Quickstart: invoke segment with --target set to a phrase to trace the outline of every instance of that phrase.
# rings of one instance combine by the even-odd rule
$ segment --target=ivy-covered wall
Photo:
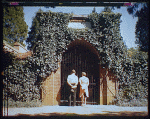
[[[39,30],[40,34],[38,35],[43,39],[38,39],[37,38],[38,42],[35,48],[36,52],[35,53],[37,57],[43,58],[41,54],[44,54],[45,58],[43,59],[44,63],[49,65],[44,65],[46,70],[46,66],[51,65],[58,62],[59,59],[61,62],[61,54],[65,51],[67,47],[73,40],[82,38],[86,40],[94,46],[100,54],[101,56],[101,64],[110,68],[113,68],[113,65],[115,65],[118,63],[114,63],[118,60],[118,54],[120,57],[124,57],[125,50],[124,45],[124,44],[120,35],[120,27],[119,29],[121,15],[119,14],[109,13],[105,13],[105,12],[100,14],[94,13],[89,15],[89,21],[90,19],[92,25],[92,29],[76,30],[78,29],[70,29],[67,27],[68,23],[71,18],[71,14],[68,14],[47,12],[48,13],[39,13],[37,18],[40,22],[39,26],[40,26]],[[56,70],[58,66],[49,66],[52,71]],[[51,48],[51,50],[48,49]]]
[[[62,54],[67,48],[70,43],[76,39],[80,39],[82,38],[94,46],[99,53],[100,59],[100,65],[104,68],[111,70],[119,80],[120,90],[116,98],[120,105],[125,101],[129,102],[128,101],[138,97],[135,97],[135,92],[138,90],[142,91],[138,93],[140,97],[147,97],[147,92],[143,89],[148,88],[142,85],[139,78],[139,75],[134,75],[134,68],[137,68],[133,63],[132,59],[127,55],[127,49],[123,42],[123,40],[120,34],[120,22],[121,13],[114,13],[110,11],[105,9],[104,11],[99,14],[97,13],[92,13],[88,15],[88,18],[91,23],[91,29],[86,29],[82,30],[78,29],[72,29],[67,27],[70,19],[72,19],[72,14],[48,12],[38,12],[35,17],[36,18],[36,22],[38,26],[36,29],[36,36],[30,32],[29,38],[32,45],[33,51],[34,52],[32,57],[29,57],[23,61],[19,61],[18,63],[14,63],[13,65],[8,67],[5,71],[5,76],[7,77],[4,81],[4,85],[8,84],[9,96],[16,100],[21,100],[23,101],[35,99],[40,99],[39,88],[40,90],[40,82],[41,82],[54,71],[58,70],[58,62],[61,62]],[[128,90],[128,94],[126,97],[123,91]],[[146,79],[148,77],[147,74],[144,78]],[[139,85],[132,85],[136,83]]]

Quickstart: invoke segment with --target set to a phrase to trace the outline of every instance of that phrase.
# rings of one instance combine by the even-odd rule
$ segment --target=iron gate
[[[83,71],[87,73],[87,77],[89,78],[89,98],[87,98],[87,103],[90,104],[98,104],[100,100],[99,97],[99,61],[98,56],[91,51],[90,49],[85,46],[81,45],[75,45],[75,46],[68,49],[63,55],[61,65],[61,100],[67,101],[68,99],[68,91],[67,78],[70,74],[73,68],[74,69],[76,70],[76,75],[80,78]],[[79,97],[79,92],[80,88],[78,83],[77,91],[77,95],[76,100],[78,105],[80,104],[81,100]]]

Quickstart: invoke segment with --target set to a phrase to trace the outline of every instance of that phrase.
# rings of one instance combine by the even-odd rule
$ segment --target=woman
[[[82,106],[84,101],[86,106],[86,97],[89,97],[88,87],[89,85],[89,78],[86,77],[86,73],[84,72],[82,72],[82,77],[79,78],[80,88],[80,92],[79,97],[81,97],[82,102]]]

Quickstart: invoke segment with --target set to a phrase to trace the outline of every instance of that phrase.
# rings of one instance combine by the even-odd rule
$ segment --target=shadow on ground
[[[148,112],[143,112],[145,111],[141,112],[132,112],[126,111],[116,112],[106,111],[102,111],[105,113],[97,114],[82,114],[68,113],[47,113],[33,114],[19,114],[14,116],[123,116],[127,117],[125,116],[132,117],[130,116],[143,117],[147,117],[148,116]]]

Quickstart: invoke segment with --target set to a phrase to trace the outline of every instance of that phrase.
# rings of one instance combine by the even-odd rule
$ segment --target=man
[[[82,104],[83,106],[83,102],[84,102],[86,106],[86,97],[89,97],[88,87],[89,85],[89,78],[86,77],[86,73],[84,72],[82,72],[82,77],[79,78],[80,86],[80,92],[79,96],[81,97]]]
[[[71,97],[73,96],[74,97],[73,102],[73,106],[77,105],[76,104],[76,94],[78,81],[78,77],[74,74],[77,72],[73,69],[71,73],[72,74],[68,76],[67,81],[68,84],[70,88],[69,89],[69,106],[71,106]]]

